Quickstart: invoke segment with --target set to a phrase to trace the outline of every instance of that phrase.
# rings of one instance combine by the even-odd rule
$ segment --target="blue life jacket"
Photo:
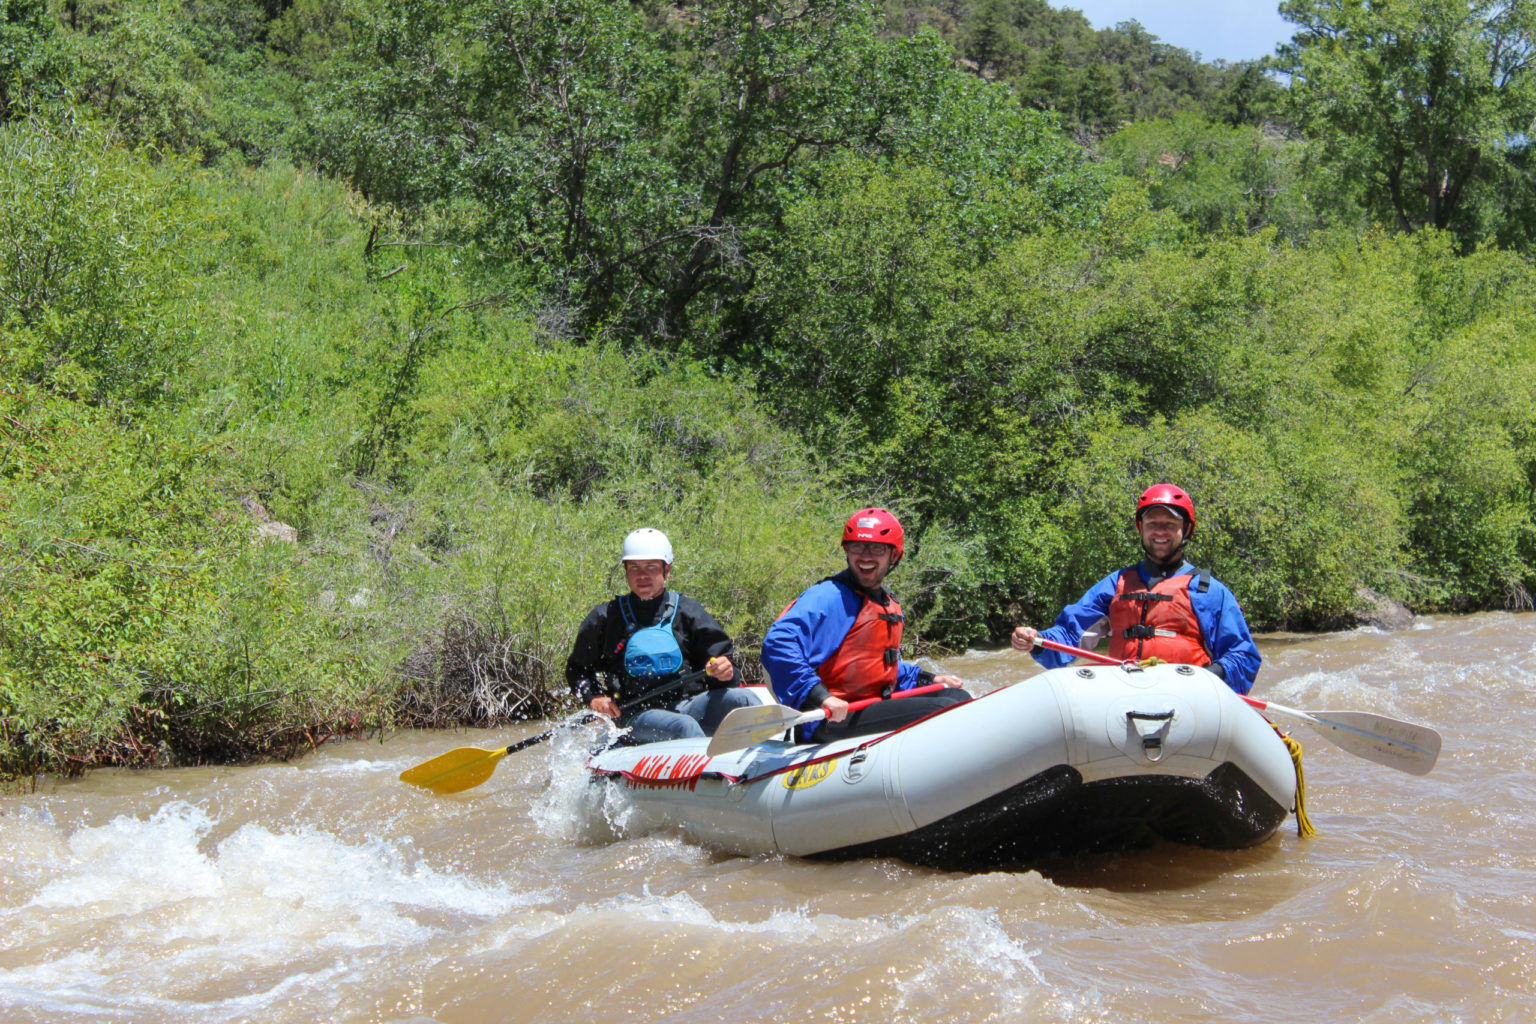
[[[679,672],[683,665],[683,655],[672,628],[672,622],[677,609],[678,599],[675,592],[668,591],[655,625],[638,629],[628,595],[620,596],[620,608],[630,635],[625,644],[623,665],[625,673],[632,678],[650,680],[673,675]]]

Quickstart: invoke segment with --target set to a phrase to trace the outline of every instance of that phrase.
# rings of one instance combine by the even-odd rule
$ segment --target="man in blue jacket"
[[[1181,488],[1163,482],[1145,490],[1138,502],[1134,520],[1145,557],[1138,564],[1109,574],[1061,612],[1053,626],[1043,632],[1024,625],[1013,630],[1009,643],[1018,651],[1032,651],[1037,662],[1050,669],[1067,664],[1073,656],[1045,649],[1034,650],[1040,637],[1089,650],[1107,634],[1109,656],[1128,661],[1154,657],[1168,662],[1201,665],[1220,677],[1238,694],[1247,694],[1262,661],[1240,607],[1228,588],[1185,560],[1184,549],[1196,530],[1193,502]]]
[[[904,618],[899,604],[882,583],[904,555],[904,530],[894,515],[882,508],[870,507],[850,515],[842,532],[847,569],[804,590],[767,631],[760,658],[779,701],[801,711],[823,710],[827,717],[808,734],[814,742],[893,729],[954,703],[970,699],[957,677],[930,673],[899,657]],[[866,698],[884,697],[934,682],[948,689],[896,700],[883,700],[850,714],[849,703]]]

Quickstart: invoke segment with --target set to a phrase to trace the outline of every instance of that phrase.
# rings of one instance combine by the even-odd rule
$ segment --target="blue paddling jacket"
[[[1222,678],[1238,694],[1249,693],[1262,661],[1241,609],[1230,589],[1186,561],[1172,574],[1189,576],[1188,596],[1201,630],[1200,640],[1212,659],[1208,669]],[[1109,574],[1062,611],[1053,626],[1040,632],[1043,637],[1066,645],[1091,649],[1108,630],[1110,606],[1123,573],[1136,571],[1145,587],[1161,579],[1144,562]],[[1037,662],[1047,668],[1058,668],[1071,662],[1074,656],[1042,648],[1032,653]]]
[[[762,643],[761,662],[769,676],[772,688],[779,701],[792,708],[804,709],[819,686],[823,692],[813,703],[818,704],[827,694],[816,669],[838,650],[858,616],[865,599],[848,583],[848,573],[844,571],[805,590],[768,630]],[[905,690],[931,681],[933,674],[908,661],[898,661],[896,691]]]

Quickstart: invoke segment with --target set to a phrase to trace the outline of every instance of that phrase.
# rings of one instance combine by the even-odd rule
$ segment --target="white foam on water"
[[[577,906],[558,918],[545,914],[531,915],[505,931],[506,945],[524,944],[553,932],[621,936],[666,935],[675,946],[685,947],[694,940],[684,936],[692,932],[706,949],[735,950],[760,947],[772,950],[794,950],[810,960],[843,963],[851,974],[867,975],[872,986],[867,998],[885,1002],[893,1020],[988,1020],[988,1012],[1026,1009],[1041,1015],[1030,1019],[1071,1021],[1095,1019],[1100,997],[1082,987],[1078,976],[1068,985],[1052,983],[1037,962],[1045,955],[1037,944],[1010,935],[996,910],[964,906],[942,906],[909,914],[848,915],[815,911],[807,906],[774,908],[766,917],[745,921],[725,920],[686,891],[656,896],[649,891]],[[782,955],[773,961],[785,966]]]
[[[174,800],[144,818],[117,816],[103,825],[81,827],[51,844],[29,841],[28,850],[39,858],[15,884],[34,886],[31,897],[0,908],[0,933],[9,936],[0,976],[0,1007],[23,1008],[42,1016],[93,1015],[119,1016],[122,1009],[183,1014],[208,1021],[257,1016],[272,1001],[326,990],[342,979],[370,971],[369,963],[441,933],[456,934],[548,897],[440,872],[419,858],[408,840],[379,838],[352,844],[309,826],[278,830],[249,822],[213,846],[210,837],[217,825],[203,808]],[[28,822],[35,833],[41,816]]]
[[[1002,1019],[1027,1010],[1031,1019],[1066,1021],[1082,1019],[1080,1003],[1091,1000],[1093,994],[1079,990],[1066,993],[1051,983],[1037,962],[1044,953],[1039,947],[1010,935],[994,910],[965,906],[942,908],[903,922],[898,939],[903,947],[926,951],[911,962],[922,966],[914,973],[902,972],[894,986],[896,1001],[891,1010],[896,1019],[934,1021],[987,1019],[992,1014],[1002,1014]]]
[[[396,775],[417,763],[408,756],[376,760],[332,754],[321,753],[306,757],[301,767],[285,766],[290,769],[313,774],[348,776]]]
[[[688,926],[715,930],[727,935],[770,935],[797,943],[807,943],[825,940],[840,944],[857,942],[890,935],[896,928],[879,918],[851,918],[836,914],[810,912],[806,907],[777,909],[761,921],[723,921],[686,891],[663,896],[653,896],[647,887],[641,896],[622,898],[606,904],[585,908],[578,912],[605,915],[619,912],[634,921],[655,924]]]
[[[609,744],[620,732],[608,719],[587,720],[570,728],[557,730],[549,742],[546,763],[547,778],[544,797],[533,802],[528,812],[540,834],[561,842],[599,843],[611,841],[626,834],[626,827],[633,813],[633,804],[622,795],[622,787],[594,787],[585,766],[593,751]]]
[[[655,896],[647,887],[639,894],[628,894],[575,906],[561,913],[540,910],[506,919],[496,925],[505,940],[524,940],[564,929],[630,935],[651,926],[713,933],[723,941],[761,935],[795,946],[814,946],[823,942],[837,949],[890,938],[917,919],[894,921],[879,917],[851,917],[830,913],[814,913],[806,907],[778,908],[759,921],[725,921],[687,892]]]
[[[128,985],[121,974],[92,969],[95,964],[113,960],[109,950],[96,949],[73,954],[54,962],[0,973],[0,1007],[24,1008],[39,1019],[78,1019],[135,1021],[158,1020],[241,1021],[262,1018],[273,1004],[308,998],[310,993],[327,991],[349,973],[343,967],[332,967],[319,971],[288,974],[264,990],[208,1001],[191,1000],[153,992],[150,986]],[[227,965],[225,969],[238,969],[238,965]]]
[[[564,927],[581,928],[614,925],[629,927],[646,924],[700,929],[729,936],[769,935],[795,943],[810,943],[825,939],[841,944],[890,934],[893,930],[890,926],[871,918],[850,918],[833,914],[812,914],[805,908],[779,908],[761,921],[734,922],[723,920],[685,891],[658,897],[647,889],[640,895],[628,895],[577,906],[562,915],[536,916],[519,923],[517,930],[521,935],[529,925],[539,933]]]
[[[1309,672],[1291,677],[1254,696],[1269,702],[1307,711],[1363,709],[1367,708],[1374,713],[1410,719],[1412,714],[1397,704],[1398,684],[1364,680],[1356,670],[1329,672]],[[1414,678],[1410,696],[1416,699],[1421,697],[1424,687],[1421,679]]]
[[[205,813],[191,805],[180,801],[162,806],[146,821],[119,815],[106,826],[80,829],[67,839],[70,870],[44,885],[28,906],[55,909],[93,905],[99,913],[139,913],[146,908],[184,899],[217,896],[220,885],[219,873],[197,847],[213,825]]]

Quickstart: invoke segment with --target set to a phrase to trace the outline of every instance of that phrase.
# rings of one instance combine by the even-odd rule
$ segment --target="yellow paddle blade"
[[[399,777],[401,781],[441,794],[457,793],[479,785],[490,777],[500,759],[507,753],[507,749],[490,750],[474,747],[460,747],[406,770]]]

